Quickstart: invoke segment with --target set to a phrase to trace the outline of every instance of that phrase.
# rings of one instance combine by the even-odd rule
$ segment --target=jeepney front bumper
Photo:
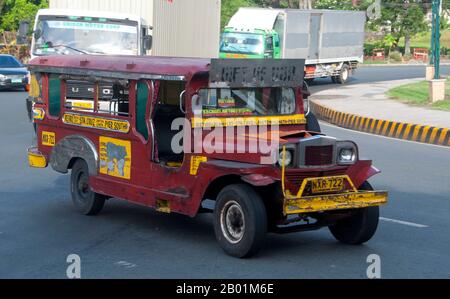
[[[386,204],[388,201],[388,192],[384,191],[360,191],[356,192],[352,192],[337,194],[332,194],[316,196],[310,196],[298,198],[285,198],[284,213],[286,215],[328,211],[350,209],[357,209],[375,206],[380,206]]]
[[[313,178],[305,179],[297,194],[298,195],[292,195],[284,186],[284,177],[283,180],[283,184],[284,204],[283,211],[285,215],[312,213],[338,210],[357,209],[385,205],[388,201],[388,191],[367,191],[357,190],[354,185],[349,176],[345,175],[343,176]],[[330,192],[326,194],[310,195],[304,196],[307,186],[318,181],[322,182],[341,182],[352,187],[348,190],[337,192]]]

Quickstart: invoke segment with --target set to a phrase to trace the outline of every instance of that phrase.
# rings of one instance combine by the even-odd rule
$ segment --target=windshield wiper
[[[227,45],[224,47],[231,49],[233,51],[235,51],[239,53],[246,53],[240,50],[240,49],[235,46],[231,45]]]
[[[46,42],[44,45],[37,47],[38,49],[53,48],[63,47],[69,49],[86,55],[89,54],[88,52],[81,50],[75,48],[67,45],[62,44],[56,45],[54,45],[50,42]]]

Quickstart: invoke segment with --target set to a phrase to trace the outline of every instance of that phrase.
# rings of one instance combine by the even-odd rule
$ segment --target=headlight
[[[340,165],[351,165],[356,163],[358,159],[358,150],[356,145],[352,142],[338,142],[337,147],[337,163]]]
[[[292,151],[288,150],[285,151],[281,150],[279,154],[278,163],[281,166],[285,165],[284,166],[286,167],[290,165],[293,161],[293,155]]]
[[[0,80],[2,80],[2,81],[7,79],[8,77],[4,75],[0,74]]]

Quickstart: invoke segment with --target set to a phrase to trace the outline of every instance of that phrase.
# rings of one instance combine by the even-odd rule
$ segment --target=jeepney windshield
[[[263,116],[290,115],[296,113],[296,98],[294,88],[239,88],[235,89],[223,88],[218,89],[201,89],[199,92],[197,102],[193,104],[195,114],[200,114],[204,117],[254,116]]]
[[[138,55],[138,22],[126,20],[111,20],[100,18],[93,19],[89,18],[44,16],[38,20],[36,39],[33,50],[33,54],[38,56],[49,55],[88,54],[123,55]]]
[[[264,52],[264,37],[262,34],[242,33],[223,33],[220,48],[220,52],[225,53],[251,54],[256,55],[262,55]]]

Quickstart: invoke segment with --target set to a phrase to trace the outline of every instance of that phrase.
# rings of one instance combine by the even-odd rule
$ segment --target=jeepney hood
[[[301,139],[313,136],[310,132],[303,130],[267,130],[266,132],[254,133],[249,132],[236,136],[230,140],[230,138],[225,138],[224,142],[217,141],[212,144],[208,142],[204,143],[204,149],[207,157],[214,159],[238,162],[265,165],[272,165],[276,163],[276,155],[282,147],[286,144],[298,143]]]

